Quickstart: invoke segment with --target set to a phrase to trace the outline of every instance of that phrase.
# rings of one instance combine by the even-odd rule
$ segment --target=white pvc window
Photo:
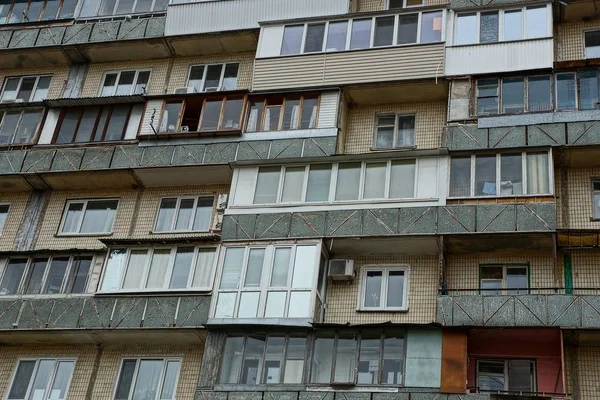
[[[175,400],[181,365],[181,359],[173,358],[159,358],[155,359],[151,358],[127,358],[122,360],[112,400]]]
[[[39,108],[28,109],[8,110],[0,113],[0,145],[27,143],[32,143],[39,129],[44,112],[44,110]]]
[[[128,291],[156,291],[179,290],[211,290],[215,268],[217,247],[212,246],[183,246],[179,247],[139,248],[129,248],[111,249],[104,267],[101,288],[101,292]]]
[[[377,310],[400,311],[407,310],[408,306],[408,284],[409,266],[373,266],[362,268],[361,275],[361,293],[359,301],[359,308],[365,310]]]
[[[313,23],[285,25],[280,55],[292,55],[296,54],[339,51],[424,43],[433,43],[442,41],[443,35],[443,11],[414,12],[416,13],[339,20]],[[405,0],[413,6],[420,5],[414,0]]]
[[[69,359],[23,359],[18,361],[18,364],[13,374],[12,380],[6,400],[66,400],[75,364],[75,360]]]
[[[230,91],[237,89],[237,80],[239,69],[239,63],[226,63],[222,64],[191,65],[188,77],[187,87],[192,88],[197,92]]]
[[[214,200],[214,196],[207,196],[205,197],[177,197],[163,198],[160,202],[155,224],[154,232],[205,232],[209,230],[213,212]]]
[[[71,200],[67,202],[61,225],[59,232],[62,234],[111,234],[118,204],[118,199],[99,199],[97,200]]]
[[[600,180],[593,180],[592,183],[592,198],[593,218],[596,219],[600,219]]]
[[[100,17],[115,15],[155,12],[165,11],[170,0],[88,0],[84,0],[79,12],[79,18]]]
[[[10,206],[10,204],[0,204],[0,234],[2,233],[8,214]]]
[[[375,139],[375,143],[374,147],[380,149],[390,148],[411,147],[415,146],[415,115],[381,115],[376,118]]]
[[[150,70],[123,70],[125,71],[105,72],[100,94],[102,96],[118,96],[138,94],[146,94],[150,75]]]
[[[317,293],[318,278],[325,279],[324,274],[318,274],[321,257],[320,244],[299,244],[297,245],[277,245],[241,247],[226,247],[220,269],[219,285],[213,312],[214,318],[312,318],[314,311],[315,295],[322,299],[323,293]]]
[[[6,78],[0,97],[0,102],[20,102],[41,101],[46,99],[52,76],[48,75],[41,75],[39,76],[32,76],[10,77]]]

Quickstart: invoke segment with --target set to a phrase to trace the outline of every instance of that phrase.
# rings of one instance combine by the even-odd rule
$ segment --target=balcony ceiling
[[[551,234],[533,233],[524,234],[518,234],[518,239],[516,239],[514,234],[467,235],[450,235],[444,237],[444,248],[447,253],[455,254],[468,253],[488,253],[500,251],[502,252],[521,251],[552,250],[554,242]]]
[[[385,84],[351,87],[347,89],[349,99],[352,103],[360,105],[371,105],[391,103],[425,102],[434,101],[446,100],[448,96],[448,85],[447,81],[441,79],[436,83],[435,81],[406,83],[398,84]]]
[[[572,146],[564,150],[564,155],[559,165],[573,168],[588,167],[593,167],[600,166],[600,149],[595,146]]]
[[[383,237],[371,238],[367,237],[357,238],[351,238],[329,239],[326,246],[332,258],[388,254],[434,254],[438,252],[438,242],[436,236],[416,236],[408,237],[391,237],[387,238]]]
[[[172,50],[175,56],[192,56],[225,53],[234,53],[256,51],[258,42],[259,30],[245,30],[247,31],[225,32],[219,34],[201,35],[192,35],[168,37],[165,40]]]
[[[567,0],[563,2],[568,5],[561,4],[557,1],[555,2],[556,6],[555,10],[558,10],[559,16],[561,22],[572,22],[592,20],[600,18],[600,9],[597,2],[593,0]]]

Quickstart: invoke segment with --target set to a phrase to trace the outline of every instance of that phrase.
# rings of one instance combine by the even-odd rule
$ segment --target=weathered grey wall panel
[[[220,363],[227,335],[227,332],[215,331],[210,331],[207,333],[202,362],[202,370],[199,377],[198,388],[211,389],[218,383]]]

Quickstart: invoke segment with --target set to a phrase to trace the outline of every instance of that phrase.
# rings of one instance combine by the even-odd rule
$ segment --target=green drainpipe
[[[563,254],[564,272],[564,278],[565,290],[565,294],[573,294],[573,282],[572,265],[571,254]]]

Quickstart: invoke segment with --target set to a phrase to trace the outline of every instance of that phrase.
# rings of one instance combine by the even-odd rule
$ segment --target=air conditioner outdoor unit
[[[350,259],[334,259],[329,261],[329,267],[328,276],[333,280],[352,280],[354,277],[354,260]]]
[[[190,86],[188,87],[180,87],[175,89],[174,92],[176,94],[181,94],[196,93],[198,92],[195,86]]]

